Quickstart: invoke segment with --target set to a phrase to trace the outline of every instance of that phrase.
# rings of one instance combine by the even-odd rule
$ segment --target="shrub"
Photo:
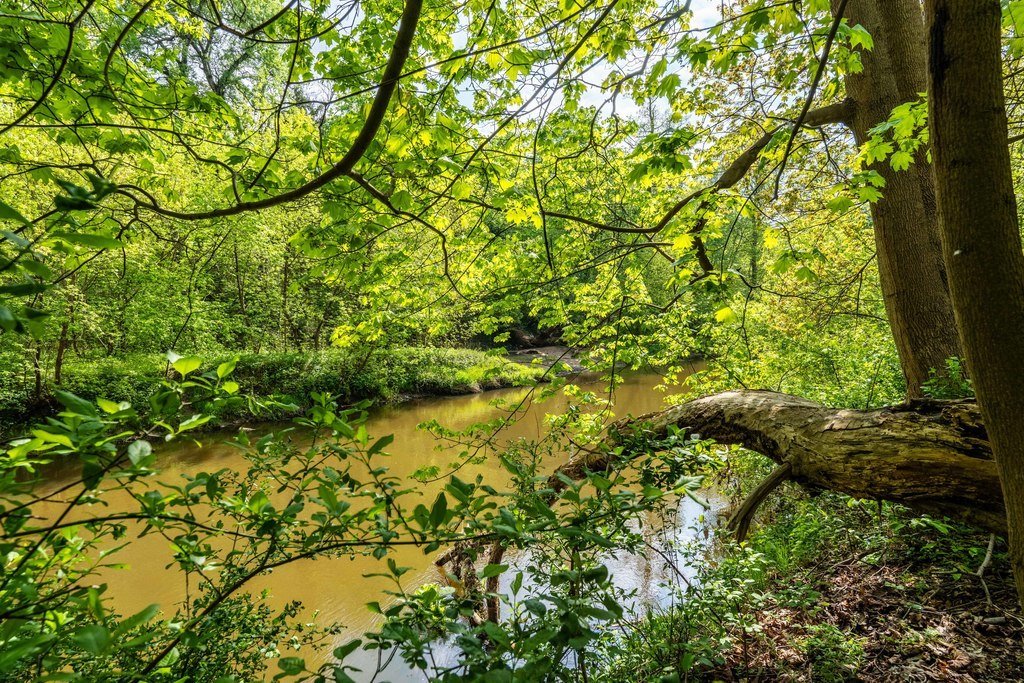
[[[237,355],[233,377],[248,392],[257,397],[271,397],[295,406],[295,413],[309,405],[310,393],[335,395],[341,402],[350,404],[358,401],[393,402],[410,395],[456,395],[509,386],[527,386],[542,374],[538,368],[519,365],[501,357],[474,350],[427,347],[398,347],[363,351],[334,349],[314,352],[245,353]],[[101,398],[142,406],[167,378],[168,364],[164,355],[141,354],[125,357],[73,362],[66,364],[61,389],[90,400]],[[0,432],[8,431],[54,406],[48,392],[42,412],[32,399],[32,384],[19,375],[7,373],[0,377]],[[245,409],[237,402],[214,410],[222,420],[241,417]],[[202,368],[215,367],[231,358],[211,358]],[[288,413],[278,408],[263,417],[285,417]]]

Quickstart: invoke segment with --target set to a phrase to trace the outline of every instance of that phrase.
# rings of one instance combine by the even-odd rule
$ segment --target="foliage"
[[[592,392],[570,390],[574,402],[540,443],[517,443],[498,457],[513,482],[506,488],[423,469],[417,481],[398,480],[385,466],[388,438],[367,435],[363,399],[392,400],[402,394],[443,394],[534,382],[540,373],[455,346],[528,345],[542,337],[576,349],[591,370],[657,367],[671,380],[703,358],[692,388],[769,387],[842,406],[871,408],[903,398],[905,387],[888,322],[869,215],[889,190],[879,168],[913,174],[930,158],[925,98],[911,91],[857,145],[834,118],[809,126],[804,114],[843,103],[846,77],[861,73],[876,40],[866,27],[832,15],[832,2],[634,0],[530,2],[184,0],[155,2],[22,0],[0,11],[0,418],[39,420],[0,457],[1,671],[10,678],[212,680],[230,670],[241,678],[258,677],[286,640],[325,647],[335,626],[307,627],[296,605],[275,611],[245,590],[252,579],[283,564],[362,553],[375,557],[396,587],[375,609],[388,618],[380,631],[332,651],[338,662],[312,672],[298,656],[277,659],[279,676],[349,681],[356,650],[394,656],[440,680],[680,676],[721,666],[732,648],[760,638],[758,612],[776,606],[809,611],[813,591],[777,589],[780,575],[806,573],[827,546],[870,550],[884,541],[878,527],[851,526],[827,504],[774,510],[776,524],[702,573],[677,610],[647,620],[653,639],[637,629],[601,559],[603,552],[642,550],[634,525],[672,496],[690,494],[721,463],[684,435],[634,447],[646,453],[638,469],[592,473],[582,482],[548,478],[551,459],[592,445],[611,412]],[[121,616],[110,611],[97,572],[112,570],[120,546],[157,532],[173,540],[173,566],[198,586],[186,602]],[[152,445],[254,413],[264,417],[301,416],[296,427],[234,442],[250,465],[165,483]],[[469,561],[453,586],[406,586],[390,552],[400,542],[431,553],[456,543]],[[844,677],[860,656],[855,639],[822,625],[795,644],[823,679]],[[1021,2],[1002,2],[1011,108],[1019,105]],[[885,508],[888,529],[931,538],[913,551],[943,562],[944,520],[900,522]],[[953,358],[925,388],[935,398],[969,397],[972,387]],[[489,422],[457,435],[434,423],[434,434],[482,450],[497,424]],[[534,560],[525,570],[500,561],[473,566],[493,544]],[[63,467],[78,478],[52,502],[47,477]],[[459,665],[438,668],[427,656],[442,642],[458,651]],[[441,477],[446,491],[430,502],[415,498],[422,480]],[[754,467],[733,451],[724,472]],[[868,505],[854,500],[847,512],[870,520]],[[500,619],[477,614],[499,603]]]
[[[954,357],[947,359],[944,371],[932,373],[932,377],[924,385],[924,391],[929,397],[937,399],[951,399],[974,398],[974,391],[966,367],[961,359]]]
[[[636,551],[643,539],[631,523],[666,501],[666,492],[689,493],[698,485],[694,444],[677,435],[650,466],[673,474],[661,486],[637,484],[637,474],[597,473],[555,492],[539,469],[560,447],[557,440],[518,444],[501,458],[514,483],[509,493],[452,475],[434,501],[421,500],[416,485],[388,473],[386,448],[392,437],[373,438],[367,433],[365,403],[340,411],[328,395],[314,393],[312,410],[295,424],[308,435],[295,440],[293,429],[273,432],[253,442],[241,431],[234,443],[251,463],[247,472],[224,469],[185,476],[179,483],[162,481],[154,442],[180,439],[211,420],[218,407],[244,401],[233,378],[237,363],[228,360],[205,372],[199,357],[170,357],[181,380],[165,380],[143,411],[99,397],[94,403],[60,390],[63,409],[5,452],[1,515],[6,531],[0,548],[7,559],[0,582],[4,614],[2,673],[11,681],[31,670],[39,677],[62,671],[74,681],[139,676],[147,680],[212,680],[230,671],[243,678],[256,677],[285,641],[318,645],[335,625],[308,626],[297,619],[298,604],[274,613],[245,591],[252,579],[290,563],[357,554],[372,555],[395,585],[390,602],[374,606],[388,621],[361,646],[371,650],[397,650],[409,665],[443,679],[470,679],[515,670],[530,677],[567,675],[623,616],[623,596],[599,560],[601,552]],[[429,554],[450,543],[462,544],[475,558],[481,543],[494,543],[535,558],[524,570],[493,562],[482,568],[481,581],[509,572],[512,589],[500,599],[507,616],[499,621],[464,621],[479,608],[470,575],[462,574],[460,590],[419,587],[407,592],[401,578],[407,571],[388,556],[396,545],[416,544]],[[182,605],[153,605],[132,616],[111,612],[99,573],[117,569],[118,549],[152,532],[172,541],[171,562],[198,587]],[[453,633],[461,654],[453,668],[437,669],[424,653]],[[277,661],[282,675],[308,674],[349,681],[343,665],[308,673],[303,660],[290,656]],[[60,462],[81,463],[71,480],[55,488],[46,481]],[[338,648],[340,660],[358,646]],[[192,412],[203,405],[214,412]]]
[[[813,677],[823,683],[835,683],[855,679],[863,654],[862,645],[855,639],[849,638],[834,626],[827,624],[809,628],[809,635],[799,644],[808,659]]]
[[[541,368],[515,364],[500,357],[473,350],[396,347],[391,349],[358,351],[337,349],[302,353],[243,353],[217,359],[204,365],[213,368],[224,362],[234,362],[234,379],[247,387],[252,395],[275,400],[282,406],[294,406],[263,412],[263,417],[288,416],[308,407],[311,393],[329,393],[350,404],[360,401],[391,402],[408,395],[452,395],[510,386],[528,386],[545,374]],[[90,400],[107,398],[136,405],[144,404],[173,369],[164,356],[136,354],[128,356],[70,363],[65,367],[60,389]],[[31,376],[10,374],[0,385],[4,401],[0,401],[0,415],[11,424],[23,424],[41,407],[30,398],[33,391]],[[217,406],[216,413],[222,418],[245,417],[246,405]],[[50,394],[55,388],[49,386],[43,400],[55,401]]]
[[[648,680],[714,679],[722,675],[767,675],[829,681],[857,680],[865,676],[867,635],[873,635],[865,620],[884,622],[889,638],[876,638],[871,647],[887,649],[891,658],[914,652],[915,643],[890,643],[896,630],[912,638],[920,626],[911,614],[904,624],[897,615],[917,608],[938,591],[947,597],[960,591],[971,604],[984,597],[975,572],[985,556],[986,538],[967,526],[946,520],[914,516],[896,506],[853,500],[827,493],[811,497],[795,489],[772,497],[759,514],[760,523],[742,546],[722,537],[717,553],[710,560],[700,548],[684,548],[679,570],[693,576],[679,588],[671,607],[649,614],[636,629],[625,631],[610,653],[600,680],[617,681],[627,677]],[[749,486],[763,477],[763,458],[743,451],[733,451],[722,474],[734,485]],[[893,584],[893,605],[884,604],[865,587],[844,583],[861,572]],[[844,613],[847,602],[866,601],[876,613]],[[892,660],[883,658],[876,665],[887,671]]]

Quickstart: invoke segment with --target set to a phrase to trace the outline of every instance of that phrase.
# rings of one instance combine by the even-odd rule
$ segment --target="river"
[[[458,428],[493,418],[499,413],[491,403],[498,398],[516,402],[526,398],[526,406],[516,422],[502,431],[503,439],[536,438],[545,432],[545,415],[562,412],[569,403],[562,393],[546,401],[533,403],[528,389],[506,389],[465,396],[418,399],[398,405],[373,409],[366,428],[375,437],[394,434],[389,465],[393,474],[405,476],[426,465],[435,465],[445,473],[457,452],[438,448],[435,438],[417,425],[435,419],[447,427]],[[345,630],[337,639],[338,645],[379,626],[381,617],[367,610],[366,603],[384,599],[383,590],[391,587],[384,579],[364,576],[381,569],[373,558],[355,557],[302,562],[277,569],[250,586],[255,595],[266,588],[273,606],[299,599],[307,609],[316,609],[318,623],[341,623]],[[155,602],[164,607],[166,613],[186,595],[183,575],[171,565],[172,552],[167,541],[155,534],[134,541],[116,557],[129,568],[103,573],[117,609],[127,615]],[[201,435],[201,443],[184,441],[163,446],[160,453],[161,477],[165,482],[189,474],[221,468],[244,468],[248,465],[238,449],[223,443],[232,433]],[[637,605],[662,605],[674,595],[669,586],[679,576],[663,559],[626,555],[607,558],[607,564],[618,586],[636,590]],[[657,388],[664,380],[657,374],[637,374],[620,378],[614,396],[616,415],[639,414],[662,408],[667,392]],[[672,558],[674,542],[695,537],[705,510],[691,499],[680,499],[674,520],[650,519],[644,531]],[[415,568],[404,577],[406,588],[440,580],[432,558],[414,547],[397,548],[392,555],[398,565]],[[507,476],[490,457],[464,466],[458,475],[467,482],[482,473],[490,484]],[[427,680],[404,669],[398,660],[386,670],[386,680]],[[329,660],[331,647],[322,652],[282,651],[283,656],[302,654],[311,666]],[[596,377],[575,382],[597,392],[605,385]],[[443,482],[422,487],[424,496],[433,499]],[[377,657],[368,655],[360,664],[372,672]],[[255,428],[256,433],[270,431],[272,424]],[[510,559],[513,563],[530,561],[522,557]]]

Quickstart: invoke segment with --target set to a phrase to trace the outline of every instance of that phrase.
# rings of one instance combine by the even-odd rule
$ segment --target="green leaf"
[[[43,441],[49,443],[56,443],[71,448],[74,446],[70,438],[65,434],[48,432],[42,429],[32,429],[32,434]]]
[[[282,674],[292,676],[300,674],[305,671],[305,659],[298,657],[284,657],[278,660],[278,667],[282,670]]]
[[[413,203],[411,194],[407,191],[403,190],[399,190],[391,196],[391,202],[395,208],[401,211],[409,210]]]
[[[172,362],[172,367],[184,377],[197,369],[201,366],[202,361],[199,357],[193,356],[186,357],[182,357]]]
[[[458,200],[466,199],[470,197],[472,192],[472,187],[466,182],[462,180],[458,180],[453,185],[451,191],[452,197]]]
[[[362,639],[356,639],[334,649],[333,652],[334,657],[340,661],[343,660],[357,649],[362,643]]]
[[[252,496],[248,502],[248,508],[253,512],[259,514],[271,504],[266,494],[261,491],[258,491]]]
[[[873,50],[873,39],[870,33],[865,27],[859,24],[850,27],[849,34],[850,44],[852,48],[860,46],[867,50]]]
[[[431,509],[429,518],[432,526],[436,528],[442,525],[445,520],[447,512],[447,501],[444,493],[439,493]]]
[[[106,236],[96,234],[80,233],[56,232],[51,236],[65,242],[98,249],[118,249],[123,246],[122,242],[116,239]]]
[[[367,455],[373,455],[381,451],[394,441],[394,435],[390,434],[378,439],[367,451]]]
[[[29,225],[30,221],[19,212],[9,205],[4,202],[0,201],[0,220],[8,220],[17,222],[23,225]]]
[[[45,283],[32,282],[10,285],[0,286],[0,294],[6,294],[14,296],[25,296],[32,295],[46,291],[49,287]]]
[[[97,403],[104,412],[108,414],[112,414],[117,413],[121,409],[120,404],[103,398],[97,398]]]
[[[67,212],[71,211],[88,210],[96,208],[96,204],[90,200],[60,196],[57,196],[54,201],[55,205],[58,210]]]
[[[184,432],[198,427],[210,421],[213,416],[205,414],[196,414],[181,422],[177,429],[178,433]]]
[[[216,370],[218,378],[223,378],[231,374],[236,367],[237,359],[233,359],[219,364]]]
[[[91,403],[71,393],[61,390],[55,390],[54,394],[58,401],[69,411],[80,415],[92,417],[98,415],[95,406]]]
[[[152,454],[152,447],[149,442],[141,439],[133,442],[127,447],[127,454],[133,465],[137,465]]]
[[[106,653],[111,645],[111,636],[108,629],[100,625],[87,625],[78,629],[72,639],[83,649],[91,654],[99,656]]]
[[[44,279],[49,279],[53,277],[52,271],[43,263],[34,259],[24,258],[19,261],[19,265],[26,271],[39,278]]]
[[[913,156],[907,151],[900,150],[893,153],[889,160],[892,169],[896,171],[902,171],[907,169],[913,161]]]
[[[151,620],[159,611],[159,604],[151,604],[139,612],[123,621],[118,625],[113,634],[115,639],[120,636],[125,635],[133,629]]]
[[[506,564],[487,564],[481,574],[482,578],[488,578],[495,577],[505,572],[510,566]]]
[[[853,206],[854,202],[850,197],[843,195],[835,197],[828,202],[828,209],[834,213],[843,213],[848,210]]]

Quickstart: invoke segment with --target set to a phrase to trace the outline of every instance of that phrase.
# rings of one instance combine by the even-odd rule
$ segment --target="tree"
[[[1024,376],[1024,260],[1007,139],[1007,121],[1003,90],[1000,4],[995,0],[927,0],[926,5],[930,41],[929,80],[929,112],[941,232],[957,325],[998,467],[1007,511],[1011,557],[1020,599],[1024,604],[1024,394],[1020,386]]]
[[[879,160],[869,166],[884,178],[883,199],[870,205],[877,250],[878,266],[888,319],[899,355],[909,397],[920,397],[922,386],[933,372],[942,372],[947,358],[960,356],[939,237],[933,176],[925,158],[927,149],[921,148],[910,168],[898,171],[886,160]],[[886,121],[899,104],[916,101],[926,86],[926,45],[923,17],[919,0],[832,0],[833,12],[843,8],[850,24],[864,26],[870,34],[874,46],[863,54],[863,72],[848,74],[845,79],[847,95],[855,102],[849,123],[858,145],[869,143],[872,129]]]

